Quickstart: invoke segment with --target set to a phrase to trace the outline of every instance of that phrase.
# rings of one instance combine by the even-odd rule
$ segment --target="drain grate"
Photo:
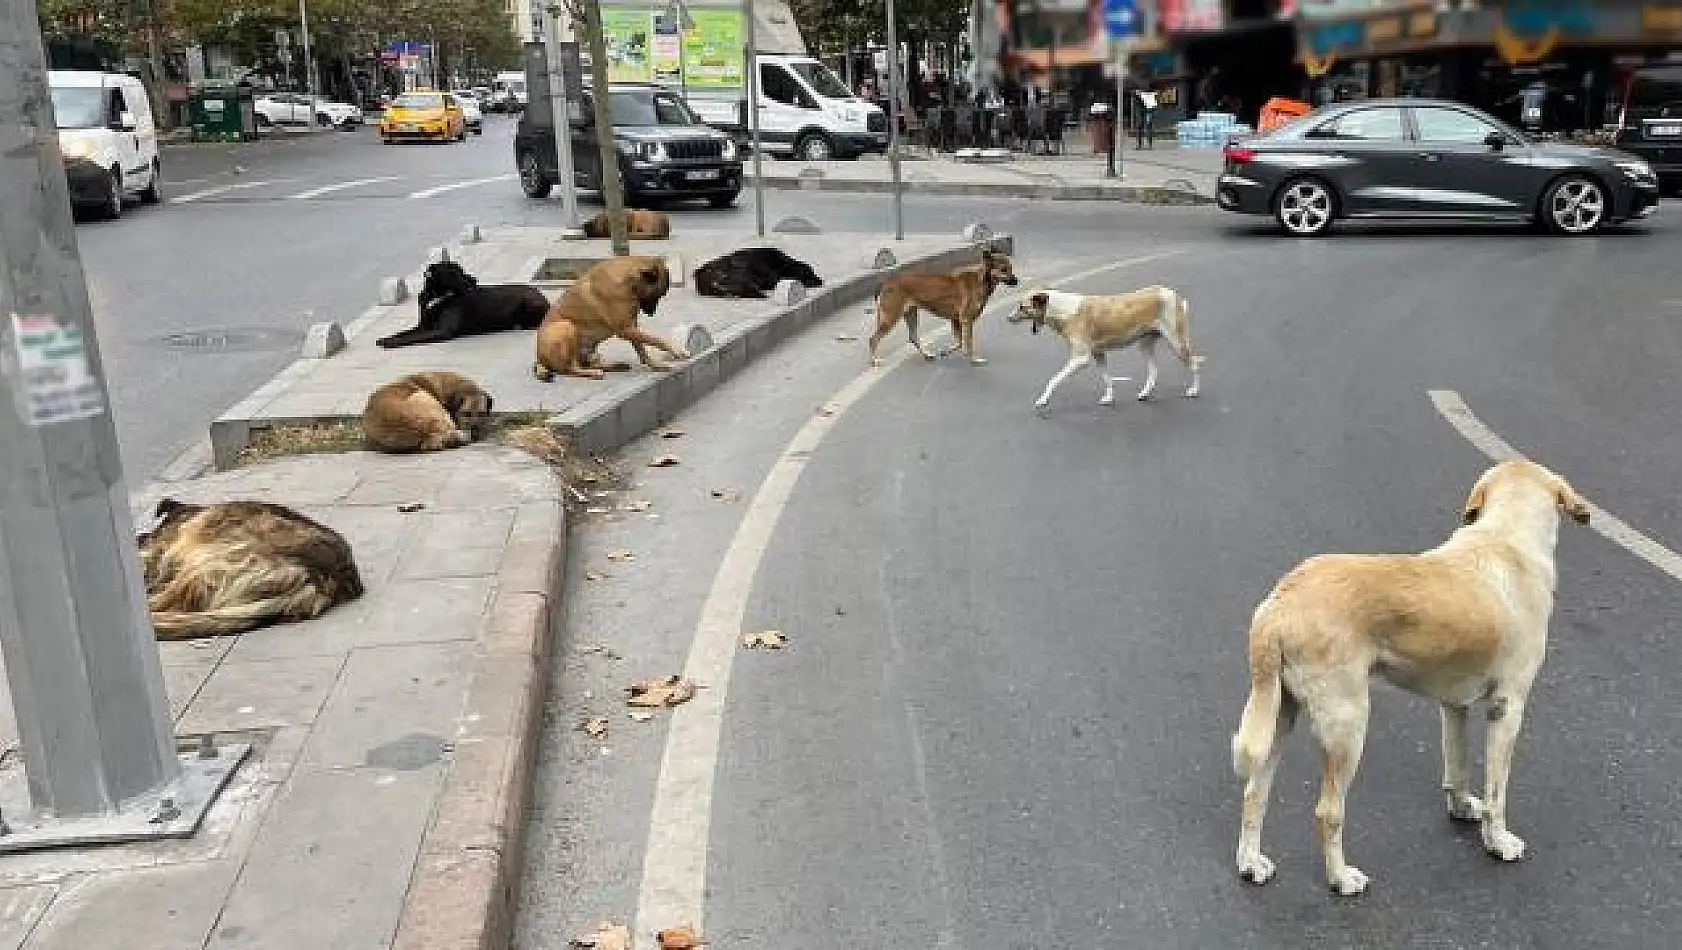
[[[266,328],[214,328],[169,334],[159,338],[156,342],[167,348],[192,353],[256,352],[285,349],[296,344],[295,334]]]

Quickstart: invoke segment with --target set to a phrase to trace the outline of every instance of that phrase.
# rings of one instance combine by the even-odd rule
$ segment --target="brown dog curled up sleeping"
[[[492,407],[492,398],[474,381],[454,372],[434,371],[410,375],[381,386],[370,395],[363,416],[364,439],[370,449],[390,453],[429,452],[459,447],[472,441],[475,430],[486,422]]]
[[[273,623],[314,619],[334,605],[358,599],[365,591],[349,544],[335,531],[281,505],[241,500],[202,507],[165,498],[156,505],[157,526],[137,539],[153,627],[159,640],[177,640],[239,633]]]
[[[643,363],[654,370],[667,368],[650,357],[646,347],[655,346],[674,360],[688,359],[690,354],[675,343],[638,325],[639,314],[653,315],[670,287],[670,275],[663,258],[647,255],[633,255],[606,259],[590,266],[551,308],[536,336],[534,375],[545,383],[558,374],[600,379],[606,370],[629,370],[628,364],[603,364],[596,351],[608,338],[619,337],[629,342]]]
[[[629,239],[648,240],[662,240],[670,238],[671,228],[669,216],[662,211],[643,209],[625,209],[626,232]],[[584,222],[582,227],[585,237],[593,239],[603,239],[611,236],[609,214],[603,210]]]

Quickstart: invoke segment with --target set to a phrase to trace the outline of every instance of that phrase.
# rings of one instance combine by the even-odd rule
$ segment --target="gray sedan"
[[[1620,151],[1549,142],[1533,142],[1486,113],[1460,103],[1423,99],[1366,100],[1325,107],[1263,136],[1228,143],[1217,193],[1219,206],[1235,213],[1273,216],[1287,233],[1299,236],[1324,235],[1338,218],[1534,221],[1560,234],[1592,234],[1606,225],[1648,216],[1656,210],[1660,190],[1652,167],[1641,158]]]

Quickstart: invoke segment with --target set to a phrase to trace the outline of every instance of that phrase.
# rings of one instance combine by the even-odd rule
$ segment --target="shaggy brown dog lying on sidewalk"
[[[348,543],[337,532],[281,505],[245,501],[199,506],[164,498],[155,509],[158,525],[137,539],[155,635],[164,641],[237,634],[272,623],[315,619],[332,606],[359,598],[365,589]]]
[[[671,234],[670,217],[664,212],[642,209],[626,209],[625,214],[627,238],[643,240],[669,239]],[[611,237],[609,214],[603,210],[583,223],[582,230],[587,238],[598,239]]]
[[[492,406],[492,399],[477,383],[455,372],[439,371],[414,374],[383,385],[371,394],[363,415],[364,438],[369,448],[386,453],[430,452],[459,447],[472,441],[474,431],[486,421]]]
[[[536,359],[532,371],[539,380],[548,382],[557,374],[601,379],[605,370],[629,370],[627,363],[603,365],[596,351],[602,342],[616,336],[629,342],[643,363],[656,371],[666,367],[652,360],[646,347],[655,346],[674,360],[688,359],[690,354],[679,345],[637,325],[639,313],[651,316],[670,288],[670,274],[663,259],[645,254],[606,259],[589,267],[550,310],[536,336]]]

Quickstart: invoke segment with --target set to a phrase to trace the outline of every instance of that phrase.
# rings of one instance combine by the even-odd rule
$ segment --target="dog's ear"
[[[1049,305],[1049,293],[1044,291],[1039,291],[1030,295],[1029,300],[1036,308],[1043,310]]]
[[[1478,519],[1486,503],[1489,476],[1486,472],[1473,487],[1464,506],[1462,514],[1462,524],[1471,525]]]
[[[1587,503],[1563,477],[1554,475],[1556,500],[1561,509],[1577,524],[1586,525],[1591,521],[1591,514]]]
[[[450,262],[451,259],[447,247],[440,247],[440,262]]]
[[[171,513],[183,507],[182,503],[171,497],[163,497],[156,505],[154,509],[154,518],[159,519],[165,518]]]

